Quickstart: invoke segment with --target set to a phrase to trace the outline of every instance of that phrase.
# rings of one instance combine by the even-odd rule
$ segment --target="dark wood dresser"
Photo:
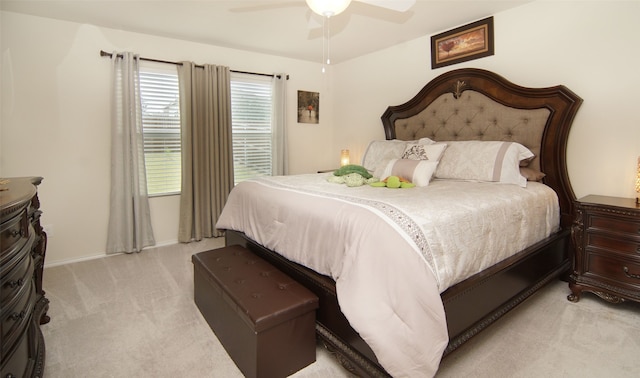
[[[583,291],[589,291],[610,302],[617,303],[627,300],[640,301],[640,207],[635,203],[635,199],[590,195],[576,201],[576,217],[572,230],[572,240],[575,252],[573,262],[573,270],[568,284],[572,292],[567,298],[576,303]]]
[[[0,378],[19,377],[39,377],[43,375],[45,356],[45,345],[40,325],[49,321],[47,314],[49,303],[42,288],[42,276],[46,247],[46,236],[40,224],[40,206],[36,188],[42,181],[41,177],[20,178],[0,179],[0,310],[0,345],[1,351]]]

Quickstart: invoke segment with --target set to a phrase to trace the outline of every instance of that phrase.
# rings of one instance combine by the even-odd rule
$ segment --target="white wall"
[[[237,70],[268,73],[288,72],[289,126],[290,173],[313,172],[333,166],[337,157],[330,154],[330,146],[333,140],[332,117],[328,75],[322,75],[320,64],[134,33],[1,11],[2,85],[2,113],[0,135],[0,177],[43,176],[44,180],[39,190],[43,213],[42,224],[53,227],[47,250],[47,265],[104,255],[107,235],[110,174],[110,59],[99,57],[99,51],[133,51],[145,57],[174,61],[184,60],[225,65]],[[158,244],[176,243],[179,196],[152,198],[150,202],[154,232]],[[319,125],[297,124],[295,111],[298,89],[321,93],[321,121]]]
[[[410,99],[432,78],[450,70],[465,67],[476,67],[491,70],[520,85],[538,87],[565,85],[584,99],[571,130],[567,152],[569,175],[577,197],[592,194],[633,197],[634,170],[640,151],[640,113],[637,109],[640,103],[635,92],[640,86],[640,52],[638,39],[640,35],[640,2],[600,1],[564,1],[558,2],[538,1],[494,15],[495,41],[495,55],[490,57],[432,70],[430,62],[430,37],[428,36],[344,63],[336,67],[334,79],[340,83],[340,90],[335,92],[335,111],[337,147],[346,146],[360,159],[369,139],[385,139],[380,118],[388,105],[398,105]]]

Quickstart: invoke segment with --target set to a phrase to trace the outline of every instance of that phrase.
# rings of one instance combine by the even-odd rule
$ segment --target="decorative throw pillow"
[[[401,177],[413,183],[417,186],[428,186],[439,162],[435,161],[427,160],[394,159],[391,159],[388,163],[380,177],[385,178],[391,176],[396,176]]]
[[[435,141],[429,138],[425,137],[424,138],[420,138],[418,141],[419,144],[427,145],[436,143]]]
[[[422,160],[429,160],[426,151],[426,146],[419,144],[411,144],[406,147],[402,156],[401,155],[401,159]]]
[[[528,181],[541,181],[546,175],[542,172],[539,171],[532,168],[526,167],[521,166],[519,169],[521,175],[525,177]]]
[[[407,141],[397,140],[379,140],[377,141],[372,141],[367,148],[364,154],[361,165],[363,166],[376,177],[380,177],[388,162],[392,159],[400,159],[408,143]]]
[[[495,182],[516,184],[522,187],[526,187],[527,179],[520,174],[520,162],[534,156],[530,150],[518,143],[497,141],[449,141],[438,165],[435,177],[443,179],[456,179]]]
[[[403,154],[401,157],[402,159],[421,160],[429,160],[438,161],[447,145],[444,143],[438,143],[426,144],[419,143],[417,144],[408,144],[405,149]]]
[[[535,157],[535,155],[534,155],[529,158],[524,159],[520,161],[519,166],[522,167],[527,167]]]

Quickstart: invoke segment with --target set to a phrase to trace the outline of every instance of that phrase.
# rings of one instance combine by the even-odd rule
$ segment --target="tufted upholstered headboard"
[[[561,224],[564,229],[570,227],[573,217],[573,203],[575,196],[568,177],[566,162],[566,148],[569,131],[575,115],[582,102],[581,98],[563,85],[545,88],[527,88],[519,86],[490,71],[469,68],[450,71],[437,77],[430,82],[414,97],[404,104],[388,107],[382,116],[386,139],[416,140],[425,137],[438,141],[457,140],[494,140],[518,142],[530,149],[536,156],[530,167],[540,170],[546,174],[544,182],[558,193],[561,211]]]

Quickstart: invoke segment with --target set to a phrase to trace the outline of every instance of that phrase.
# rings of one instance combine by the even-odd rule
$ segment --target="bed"
[[[566,163],[566,147],[569,130],[582,99],[563,85],[545,88],[526,88],[513,84],[495,73],[478,69],[458,69],[438,76],[406,103],[388,108],[381,117],[386,140],[371,142],[362,164],[379,175],[394,172],[395,163],[369,150],[388,151],[389,145],[401,144],[399,151],[418,144],[427,146],[446,145],[436,164],[431,166],[432,178],[419,188],[394,190],[368,187],[354,188],[328,183],[331,174],[304,175],[307,184],[295,188],[296,177],[291,176],[238,185],[232,192],[218,224],[224,230],[227,245],[240,244],[261,255],[314,292],[320,299],[316,325],[317,334],[347,369],[360,376],[434,375],[440,360],[530,296],[548,282],[565,274],[570,266],[569,236],[575,197],[568,178]],[[438,192],[459,193],[446,205],[472,209],[485,202],[480,186],[495,191],[495,198],[512,196],[502,191],[514,192],[516,203],[527,204],[529,191],[553,192],[553,205],[515,205],[520,209],[543,207],[551,217],[540,221],[541,226],[519,228],[536,230],[525,241],[511,242],[513,232],[502,228],[484,230],[485,221],[471,217],[462,221],[449,220],[449,226],[461,226],[455,236],[433,242],[431,237],[447,227],[436,226],[437,233],[425,229],[424,224],[431,224],[430,212]],[[517,174],[506,175],[507,168],[494,164],[489,179],[461,177],[470,171],[483,175],[472,165],[460,170],[460,161],[485,161],[479,158],[456,160],[453,150],[463,155],[490,146],[499,146],[501,156],[517,156]],[[432,249],[445,255],[460,247],[462,256],[472,248],[466,245],[478,232],[493,236],[494,242],[476,247],[483,255],[498,254],[498,261],[463,257],[457,269],[474,260],[485,261],[460,276],[449,277],[441,257],[432,257]],[[428,200],[411,202],[400,198],[414,189]],[[373,263],[367,260],[383,261],[378,254],[392,249],[395,254],[384,263]],[[246,219],[257,214],[267,219],[264,224]],[[287,200],[278,199],[274,193],[285,190]],[[329,213],[331,221],[317,219],[320,213]],[[351,230],[362,222],[369,231]],[[333,255],[333,249],[342,251],[325,261],[325,255]],[[516,180],[509,184],[489,182],[504,180]],[[463,189],[457,190],[444,185],[460,185]],[[422,290],[401,290],[406,287],[418,287]],[[426,168],[429,163],[423,161],[416,164]],[[506,219],[521,218],[520,212]],[[287,217],[298,220],[287,225]],[[418,202],[430,210],[418,209]],[[451,208],[448,213],[465,212]],[[439,214],[434,219],[449,219]],[[390,197],[388,204],[380,195]],[[287,240],[275,240],[277,234]],[[382,335],[371,334],[382,329]],[[408,276],[410,282],[400,282]]]

